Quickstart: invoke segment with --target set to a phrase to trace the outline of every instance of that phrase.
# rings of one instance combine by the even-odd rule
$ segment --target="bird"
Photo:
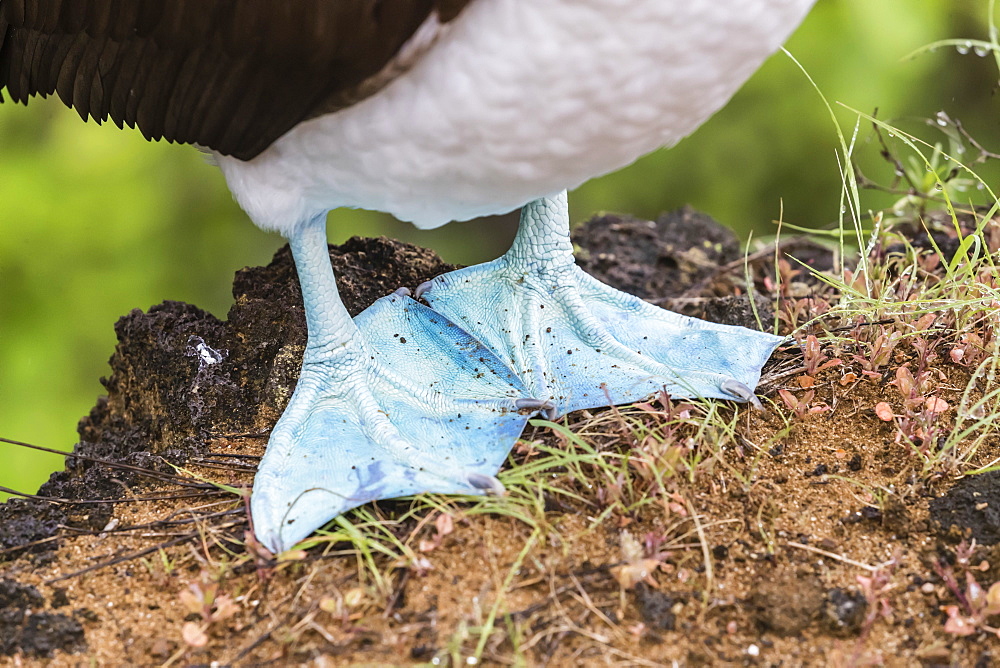
[[[251,492],[250,517],[259,542],[273,553],[288,550],[338,515],[365,502],[428,491],[450,494],[502,493],[496,474],[532,414],[554,419],[573,410],[637,401],[665,388],[670,394],[758,402],[753,392],[763,365],[782,338],[748,329],[707,323],[671,313],[599,282],[574,264],[566,191],[688,135],[722,106],[805,17],[815,0],[91,0],[0,0],[0,100],[19,103],[54,94],[86,120],[138,128],[145,138],[193,145],[212,156],[237,202],[257,226],[288,238],[301,284],[308,336],[300,377],[287,407],[272,431]],[[509,251],[492,262],[461,269],[385,296],[352,320],[339,297],[327,250],[325,219],[340,206],[384,211],[422,228],[521,209],[520,227]]]

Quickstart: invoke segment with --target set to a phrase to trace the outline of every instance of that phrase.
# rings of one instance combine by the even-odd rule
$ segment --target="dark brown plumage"
[[[253,158],[296,124],[322,113],[333,111],[376,91],[378,86],[360,85],[381,71],[434,10],[444,22],[453,18],[472,0],[0,0],[0,93],[5,89],[12,100],[26,103],[30,96],[56,94],[83,117],[139,128],[146,138],[198,144],[244,160]]]

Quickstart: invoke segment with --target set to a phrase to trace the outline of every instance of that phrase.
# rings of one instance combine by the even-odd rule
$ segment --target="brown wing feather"
[[[146,138],[204,145],[227,155],[249,160],[298,123],[314,114],[331,111],[330,100],[352,99],[348,92],[380,71],[433,10],[445,21],[455,17],[471,0],[0,0],[0,87],[13,101],[26,103],[31,96],[56,94],[86,118],[139,128]]]

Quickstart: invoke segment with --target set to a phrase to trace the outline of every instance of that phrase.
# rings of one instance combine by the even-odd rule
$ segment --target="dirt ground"
[[[580,451],[582,463],[545,469],[545,484],[510,490],[524,516],[449,497],[381,502],[354,513],[325,541],[276,561],[248,539],[244,500],[219,485],[247,488],[271,427],[294,387],[305,336],[300,297],[287,248],[268,267],[241,270],[233,287],[236,301],[225,322],[187,304],[171,302],[122,317],[106,395],[81,422],[74,457],[34,496],[0,505],[0,665],[501,665],[991,666],[1000,664],[993,614],[1000,609],[1000,539],[1000,472],[961,477],[962,473],[1000,458],[1000,436],[981,430],[948,440],[974,370],[956,353],[960,332],[934,338],[934,351],[896,344],[874,372],[849,341],[839,348],[810,339],[825,323],[800,328],[788,308],[772,310],[776,295],[808,317],[829,307],[830,289],[788,263],[778,267],[790,280],[772,286],[774,249],[748,258],[759,294],[755,310],[745,296],[744,257],[731,233],[694,211],[683,210],[651,222],[609,215],[589,221],[574,232],[581,266],[603,280],[665,307],[720,321],[756,326],[754,317],[800,335],[774,354],[760,386],[766,409],[654,399],[637,406],[573,414],[560,421],[569,431],[531,426],[512,453],[508,469],[545,462],[550,450]],[[383,239],[353,240],[330,251],[349,311],[359,312],[374,298],[450,269],[430,252]],[[902,386],[910,372],[933,381],[934,429],[910,425]],[[823,272],[833,266],[830,254],[806,240],[788,240],[780,250]],[[846,329],[875,346],[886,323],[852,322]],[[975,439],[978,447],[958,464],[944,451]],[[943,239],[922,251],[917,233],[908,240],[924,257],[953,248]],[[622,462],[615,477],[595,463],[603,455]],[[973,396],[995,386],[995,378],[972,379]]]

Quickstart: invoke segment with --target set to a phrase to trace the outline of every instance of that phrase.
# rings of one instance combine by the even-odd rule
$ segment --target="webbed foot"
[[[336,295],[323,229],[303,232],[291,240],[303,289],[310,334],[301,375],[291,400],[273,431],[256,476],[250,505],[257,538],[273,552],[284,551],[341,513],[369,501],[429,492],[460,494],[496,493],[504,489],[495,476],[530,415],[548,405],[529,396],[523,384],[494,354],[445,317],[400,293],[384,297],[352,321]]]
[[[715,324],[670,312],[603,284],[581,270],[574,262],[565,193],[555,197],[538,200],[523,207],[519,231],[511,249],[498,260],[445,274],[419,287],[416,293],[434,309],[460,325],[498,355],[522,379],[530,396],[547,399],[555,405],[552,417],[579,409],[626,403],[642,399],[664,388],[673,396],[718,398],[757,402],[751,390],[759,379],[761,367],[783,338],[739,327]]]

